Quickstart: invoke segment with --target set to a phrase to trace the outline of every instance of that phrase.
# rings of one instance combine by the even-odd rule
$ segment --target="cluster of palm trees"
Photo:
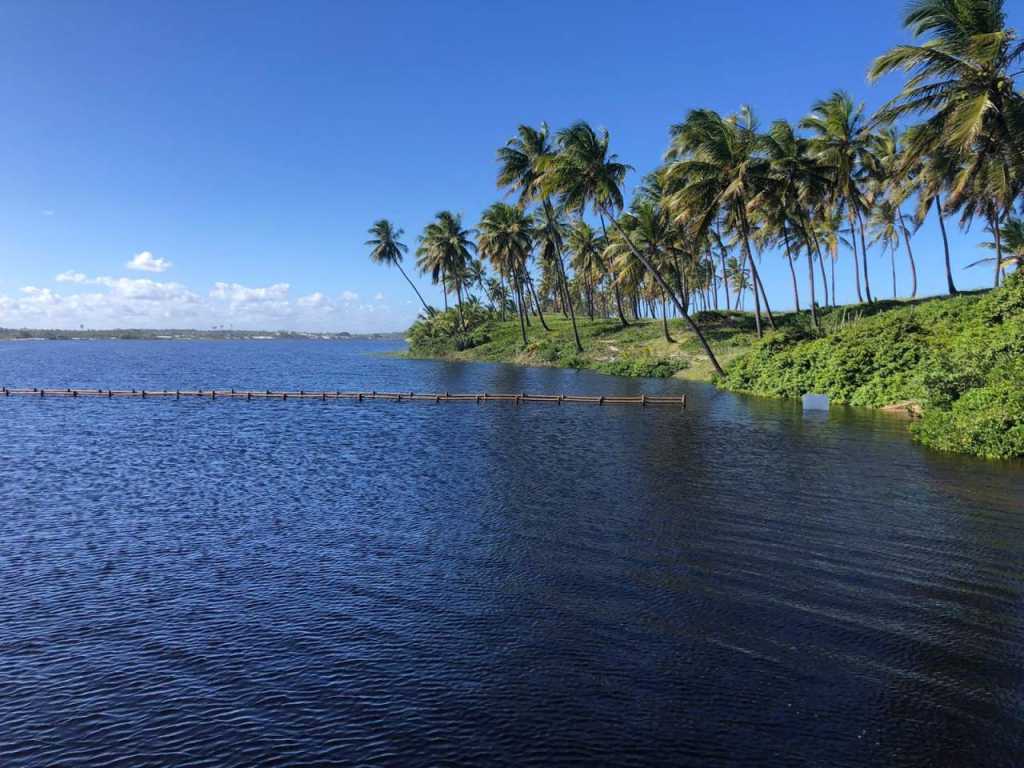
[[[776,323],[759,269],[764,252],[781,253],[789,267],[796,310],[801,310],[801,281],[812,325],[818,325],[818,307],[836,303],[836,263],[847,250],[858,301],[875,301],[869,255],[873,249],[889,256],[893,297],[897,295],[895,258],[903,250],[910,265],[910,297],[917,295],[917,269],[911,237],[933,212],[944,243],[943,267],[949,292],[956,293],[946,231],[947,219],[956,216],[964,229],[979,219],[992,237],[995,286],[1008,269],[1024,263],[1024,225],[1012,215],[1024,191],[1024,97],[1016,88],[1024,45],[1006,25],[1002,0],[915,0],[904,20],[916,39],[879,57],[868,72],[871,81],[896,70],[907,74],[902,90],[873,116],[842,90],[816,103],[798,126],[779,120],[762,130],[749,107],[729,116],[698,108],[672,128],[663,164],[645,178],[627,207],[622,186],[629,169],[610,150],[608,132],[579,121],[552,135],[547,126],[522,126],[498,153],[498,186],[515,196],[514,203],[498,202],[487,208],[475,229],[466,228],[459,215],[442,210],[418,238],[417,267],[442,286],[446,309],[449,293],[454,294],[461,328],[463,300],[481,290],[495,312],[516,314],[525,345],[531,313],[548,329],[543,310],[563,312],[571,321],[576,345],[582,352],[576,314],[617,318],[621,324],[660,313],[669,341],[668,313],[684,318],[717,370],[721,368],[693,315],[694,311],[742,308],[746,292],[752,295],[756,332]],[[372,259],[401,267],[403,232],[384,219],[371,228]],[[485,261],[497,277],[486,278]]]

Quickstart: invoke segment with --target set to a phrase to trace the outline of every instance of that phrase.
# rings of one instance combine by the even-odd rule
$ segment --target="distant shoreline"
[[[93,341],[97,340],[152,341],[184,341],[203,340],[226,341],[267,341],[272,340],[311,341],[400,340],[405,339],[405,332],[358,334],[345,332],[323,333],[287,331],[226,330],[154,329],[67,330],[53,329],[10,329],[0,328],[0,341]]]

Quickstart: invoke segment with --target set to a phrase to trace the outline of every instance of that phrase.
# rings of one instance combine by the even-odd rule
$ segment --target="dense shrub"
[[[905,401],[919,402],[924,408],[924,420],[914,426],[914,434],[923,442],[937,449],[1004,458],[1024,455],[1024,273],[1011,274],[1005,285],[984,295],[931,300],[850,319],[845,310],[834,310],[823,318],[824,336],[812,339],[808,333],[788,331],[767,334],[731,365],[719,384],[727,389],[783,397],[798,397],[807,392],[828,394],[835,402],[866,406],[880,406]]]

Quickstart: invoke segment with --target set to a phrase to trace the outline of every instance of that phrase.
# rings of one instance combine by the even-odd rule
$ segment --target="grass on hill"
[[[671,343],[664,339],[661,321],[641,320],[623,328],[618,320],[578,318],[578,328],[584,351],[579,354],[575,348],[571,323],[559,313],[544,314],[551,331],[545,331],[536,316],[531,316],[531,326],[527,329],[528,343],[524,348],[518,320],[493,320],[485,313],[474,308],[466,310],[468,333],[461,341],[448,331],[454,331],[452,311],[445,315],[439,315],[430,323],[419,322],[409,331],[410,357],[440,357],[453,360],[509,362],[525,365],[582,368],[623,376],[670,377],[711,380],[714,370],[696,338],[681,319],[669,320]],[[744,313],[706,313],[700,321],[722,365],[748,350],[753,338],[753,319]]]

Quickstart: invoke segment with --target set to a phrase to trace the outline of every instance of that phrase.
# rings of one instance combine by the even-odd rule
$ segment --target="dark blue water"
[[[50,342],[0,344],[0,384],[33,386],[318,388],[591,393],[688,392],[689,410],[490,404],[0,399],[0,766],[587,764],[646,765],[1011,766],[1024,764],[1024,468],[942,455],[912,444],[902,422],[858,410],[805,419],[793,403],[738,398],[702,385],[621,379],[567,371],[409,361],[373,355],[396,344],[271,342]]]

